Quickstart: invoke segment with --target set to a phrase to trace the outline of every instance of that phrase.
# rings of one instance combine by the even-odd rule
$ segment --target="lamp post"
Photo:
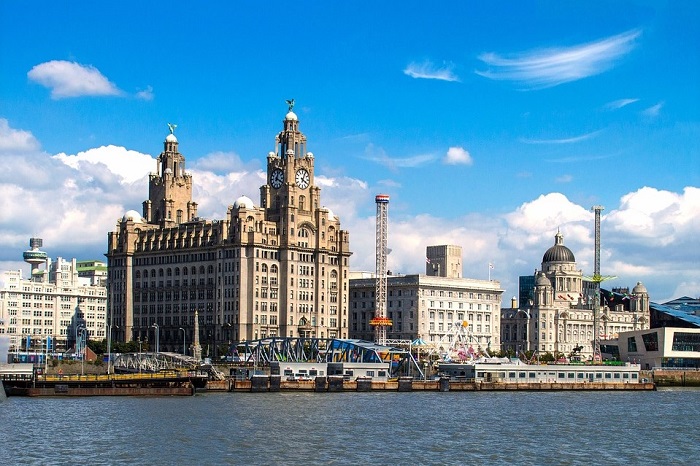
[[[186,355],[186,347],[185,334],[185,330],[182,328],[178,328],[180,329],[178,330],[183,332],[183,355]]]
[[[155,323],[153,323],[152,326],[155,330],[155,350],[156,356],[159,352],[159,326]]]
[[[107,324],[108,339],[107,344],[108,362],[107,371],[107,375],[110,375],[111,357],[111,347],[112,331],[115,327],[120,328],[118,326],[114,326],[109,324]]]
[[[86,345],[87,344],[81,344],[81,348],[82,352],[81,357],[81,376],[84,375],[84,362],[85,356],[84,352]],[[81,341],[87,339],[87,331],[85,327],[79,327],[79,332],[81,335]]]

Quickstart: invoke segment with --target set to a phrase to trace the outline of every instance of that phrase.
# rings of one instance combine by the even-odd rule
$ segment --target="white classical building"
[[[597,305],[594,282],[585,279],[581,270],[577,269],[574,253],[563,244],[563,235],[557,231],[554,245],[547,250],[542,259],[541,270],[535,272],[535,283],[531,302],[519,304],[503,311],[501,316],[502,344],[504,350],[545,352],[568,355],[575,352],[585,358],[593,356],[595,335],[594,329],[595,313],[598,312],[598,336],[603,339],[628,331],[648,329],[650,324],[649,313],[649,297],[645,286],[638,282],[630,294],[628,289],[617,288],[612,291],[601,290]]]
[[[51,350],[64,350],[73,345],[77,337],[102,340],[106,337],[105,326],[107,295],[105,287],[95,283],[92,277],[79,277],[79,269],[76,259],[66,260],[59,257],[54,261],[36,248],[24,254],[25,259],[33,265],[28,279],[24,277],[22,270],[15,270],[0,272],[0,333],[8,338],[10,351],[45,350],[48,343]],[[40,267],[42,260],[44,268]]]
[[[444,337],[449,337],[451,327],[458,322],[467,322],[468,332],[474,339],[474,345],[498,351],[500,347],[500,323],[501,301],[503,292],[497,280],[481,280],[462,277],[461,246],[428,246],[427,251],[428,274],[400,275],[387,276],[387,291],[386,316],[393,324],[387,328],[387,339],[410,340],[421,339],[429,345],[436,344]],[[374,341],[374,330],[370,325],[370,320],[375,317],[376,307],[375,293],[376,279],[374,274],[353,272],[349,282],[350,297],[350,338]]]

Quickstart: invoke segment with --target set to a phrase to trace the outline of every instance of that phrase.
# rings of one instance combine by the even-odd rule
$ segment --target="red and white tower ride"
[[[370,320],[370,325],[375,328],[375,342],[379,345],[385,345],[387,332],[386,328],[392,324],[391,320],[387,318],[386,314],[387,294],[387,262],[388,214],[389,195],[379,194],[375,198],[377,208],[376,213],[376,267],[375,314],[374,318]]]

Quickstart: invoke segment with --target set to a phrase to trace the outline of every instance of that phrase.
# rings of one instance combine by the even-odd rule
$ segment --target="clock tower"
[[[278,223],[280,231],[288,230],[289,234],[281,238],[281,245],[293,245],[297,243],[297,235],[301,233],[298,228],[293,234],[295,226],[307,225],[311,231],[316,231],[318,224],[317,212],[319,208],[320,190],[314,183],[314,155],[310,152],[306,152],[306,137],[299,130],[299,121],[293,110],[294,101],[290,99],[288,112],[283,121],[283,130],[276,136],[275,150],[269,153],[267,159],[267,184],[261,187],[261,205],[267,209],[267,220]]]

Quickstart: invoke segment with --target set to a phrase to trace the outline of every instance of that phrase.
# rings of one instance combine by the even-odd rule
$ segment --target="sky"
[[[259,203],[259,187],[266,182],[266,154],[273,149],[290,98],[316,162],[315,179],[321,190],[321,203],[337,215],[350,235],[352,271],[375,271],[375,194],[389,194],[388,267],[395,274],[425,273],[425,247],[450,243],[462,247],[464,277],[499,280],[504,291],[504,307],[517,292],[518,277],[534,273],[559,230],[585,276],[594,274],[594,205],[604,205],[601,224],[601,274],[617,277],[603,284],[607,288],[646,285],[652,301],[660,303],[682,296],[700,297],[700,27],[700,3],[692,1],[444,2],[208,2],[203,6],[182,2],[4,1],[0,6],[0,270],[30,268],[20,260],[31,236],[44,238],[44,250],[53,258],[104,259],[108,233],[127,210],[140,210],[148,194],[148,180],[171,122],[195,184],[193,197],[203,218],[224,219],[227,207],[243,194]]]

